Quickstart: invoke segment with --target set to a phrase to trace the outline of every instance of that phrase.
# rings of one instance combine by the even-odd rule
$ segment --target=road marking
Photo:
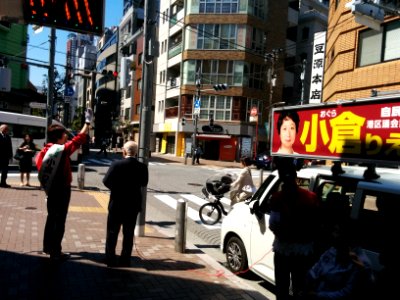
[[[107,213],[108,211],[109,194],[104,192],[83,191],[83,192],[88,194],[91,196],[99,203],[100,207],[89,207],[75,206],[71,206],[69,207],[69,211],[77,212],[81,212],[102,213]]]
[[[218,223],[214,225],[206,225],[202,223],[199,217],[199,212],[191,207],[187,207],[187,216],[195,222],[211,230],[211,229],[215,229],[219,228],[220,230],[220,224]],[[177,209],[177,200],[174,198],[168,195],[154,195],[154,197],[175,210]]]

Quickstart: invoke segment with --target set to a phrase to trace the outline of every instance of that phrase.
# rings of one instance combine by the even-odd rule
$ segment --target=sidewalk
[[[8,189],[0,188],[0,226],[2,230],[0,236],[0,299],[147,299],[266,299],[262,295],[200,250],[192,245],[187,245],[185,253],[175,252],[175,241],[157,230],[157,225],[145,224],[145,236],[135,238],[135,248],[132,255],[131,268],[108,268],[103,264],[108,197],[106,192],[73,189],[63,244],[63,251],[73,254],[71,259],[61,264],[51,264],[47,256],[41,254],[44,226],[47,214],[44,192],[39,189],[36,177],[32,178],[33,187],[18,187],[19,178],[13,177],[9,181],[13,188]],[[121,240],[119,239],[117,252],[121,250]]]

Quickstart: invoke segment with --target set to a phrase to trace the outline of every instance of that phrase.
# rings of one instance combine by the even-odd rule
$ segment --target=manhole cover
[[[34,207],[27,207],[24,209],[29,210],[35,210],[38,208]]]

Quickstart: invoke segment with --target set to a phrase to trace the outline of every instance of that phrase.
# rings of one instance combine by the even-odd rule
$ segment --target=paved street
[[[72,254],[71,260],[59,265],[51,264],[47,256],[41,254],[43,231],[46,215],[44,192],[38,188],[37,178],[33,176],[32,187],[19,187],[19,176],[10,176],[9,181],[13,188],[0,190],[0,225],[3,230],[0,237],[0,299],[217,299],[269,299],[235,275],[230,272],[197,247],[187,243],[185,253],[175,252],[175,240],[159,230],[159,226],[150,222],[145,226],[145,236],[136,238],[131,268],[108,269],[103,263],[105,234],[106,208],[108,201],[108,193],[99,183],[91,182],[93,176],[86,176],[85,190],[80,190],[74,185],[63,245],[63,250]],[[161,162],[161,158],[153,160]]]

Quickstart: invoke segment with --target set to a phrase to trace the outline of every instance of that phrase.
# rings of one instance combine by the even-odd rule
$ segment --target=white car
[[[400,211],[400,169],[375,169],[380,178],[373,179],[364,177],[366,167],[342,167],[345,173],[334,176],[329,166],[313,166],[298,170],[298,183],[301,187],[316,191],[323,204],[330,193],[346,199],[350,205],[350,216],[353,221],[354,229],[353,237],[357,237],[357,242],[365,251],[368,256],[375,271],[379,271],[382,267],[379,262],[379,254],[382,250],[382,217],[377,207],[384,205]],[[281,186],[277,171],[273,171],[265,180],[258,190],[250,200],[236,204],[230,212],[223,220],[221,230],[221,251],[226,254],[227,265],[232,272],[239,274],[249,269],[270,283],[275,284],[272,244],[275,236],[269,229],[269,221],[268,200],[273,192],[279,190]],[[255,213],[261,205],[264,213]],[[391,228],[391,232],[396,229]]]

